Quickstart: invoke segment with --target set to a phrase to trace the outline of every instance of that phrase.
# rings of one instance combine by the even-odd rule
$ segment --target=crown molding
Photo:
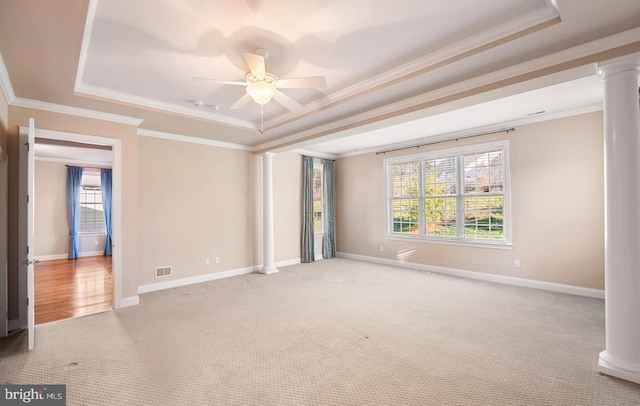
[[[640,48],[640,26],[632,29],[517,64],[412,97],[320,126],[297,132],[257,146],[257,150],[284,150],[309,145],[313,140],[334,134],[349,131],[354,132],[371,124],[389,120],[400,122],[420,118],[420,112],[433,107],[523,82],[593,64],[593,74],[596,74],[595,64],[600,56],[610,52],[617,53],[623,52],[628,45]]]
[[[113,114],[92,110],[29,99],[16,97],[5,64],[0,53],[0,87],[8,105],[70,115],[113,122],[137,126],[144,120],[126,116]]]
[[[181,116],[196,118],[207,121],[258,131],[259,129],[255,124],[249,121],[236,119],[210,112],[206,112],[187,107],[145,98],[125,93],[81,83],[74,90],[74,95],[84,96],[101,100],[138,107],[141,107],[152,110],[165,112]]]
[[[98,3],[98,0],[90,0],[89,3],[83,36],[76,74],[74,89],[79,89],[83,82],[84,72],[86,64],[86,56],[88,53],[88,49],[90,42],[94,22]]]
[[[287,114],[265,122],[265,132],[309,115],[361,97],[435,69],[442,67],[516,39],[560,22],[560,15],[554,0],[548,0],[545,6],[524,14],[518,18],[511,19],[501,24],[452,44],[448,46],[361,82],[355,84],[332,94],[320,100],[307,104],[304,110],[300,112]]]
[[[0,55],[0,87],[7,103],[7,104],[11,104],[15,98],[15,94],[11,83],[7,69],[1,54]]]
[[[136,126],[142,123],[142,119],[108,113],[76,107],[69,106],[29,99],[15,97],[13,101],[10,105],[20,107],[33,109],[69,115],[112,122]]]
[[[225,148],[252,152],[254,148],[239,144],[219,141],[196,137],[164,132],[139,128],[137,132],[139,136],[143,136],[168,140],[197,144]]]

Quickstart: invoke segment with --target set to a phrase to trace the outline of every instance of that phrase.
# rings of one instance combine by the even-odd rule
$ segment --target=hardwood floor
[[[35,265],[35,324],[39,324],[54,321],[100,312],[112,309],[113,295],[113,288],[111,256],[97,256],[93,257],[84,257],[73,260],[67,259],[43,261]]]

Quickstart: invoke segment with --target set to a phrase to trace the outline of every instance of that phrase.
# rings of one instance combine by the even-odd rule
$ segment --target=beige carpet
[[[0,383],[67,384],[68,405],[554,405],[640,405],[640,386],[596,373],[598,354],[604,347],[604,305],[600,300],[469,280],[341,259],[335,259],[282,268],[280,273],[268,276],[253,274],[142,295],[139,306],[36,327],[36,350],[25,353],[23,333],[0,341]]]

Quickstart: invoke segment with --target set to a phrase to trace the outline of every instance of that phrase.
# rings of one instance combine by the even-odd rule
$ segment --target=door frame
[[[0,319],[0,338],[7,336],[9,328],[8,311],[8,225],[6,221],[8,210],[8,155],[0,145],[0,218],[3,218],[5,225],[0,227]]]
[[[110,146],[113,154],[112,171],[112,266],[113,288],[113,308],[117,309],[122,307],[122,277],[121,273],[122,251],[120,246],[122,230],[121,225],[121,219],[122,209],[121,205],[122,171],[121,163],[122,147],[122,143],[120,139],[65,132],[35,128],[35,134],[36,138],[47,139],[79,143],[93,145]],[[26,303],[26,298],[20,298],[21,303]],[[24,325],[21,319],[20,324]],[[21,293],[25,291],[21,289]]]

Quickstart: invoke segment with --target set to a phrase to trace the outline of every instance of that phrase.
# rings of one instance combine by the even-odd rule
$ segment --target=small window
[[[508,141],[491,143],[388,159],[384,161],[386,178],[387,236],[438,241],[510,245],[508,190]]]
[[[82,187],[80,193],[80,210],[79,233],[102,233],[106,232],[104,209],[102,199],[102,192],[100,186],[100,172],[94,172],[85,169],[82,178]]]
[[[313,208],[314,230],[316,232],[323,232],[323,226],[322,213],[323,215],[322,198],[323,187],[322,180],[322,165],[314,165],[313,176]]]

